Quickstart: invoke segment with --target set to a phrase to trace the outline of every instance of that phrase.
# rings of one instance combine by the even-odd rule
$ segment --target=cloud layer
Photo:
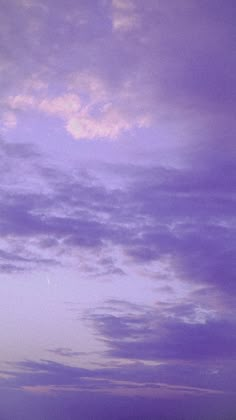
[[[235,417],[236,368],[235,363],[236,339],[235,310],[236,184],[235,111],[235,2],[219,0],[216,5],[209,1],[175,0],[66,0],[2,0],[0,15],[1,58],[0,63],[0,195],[0,315],[3,354],[0,367],[0,417],[5,420],[27,418],[64,420],[68,418],[123,419],[230,419]],[[21,337],[15,349],[16,337]]]

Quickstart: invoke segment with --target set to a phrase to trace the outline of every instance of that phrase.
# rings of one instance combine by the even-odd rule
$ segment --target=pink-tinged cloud
[[[78,96],[74,94],[64,94],[66,95],[56,97],[52,99],[50,98],[46,98],[41,101],[37,104],[38,109],[43,112],[47,114],[53,114],[60,117],[64,119],[67,119],[71,117],[71,115],[77,114],[80,112],[81,108],[81,102],[79,96]]]
[[[65,128],[69,134],[76,139],[87,139],[104,138],[113,139],[118,137],[124,132],[136,128],[148,127],[150,124],[150,117],[144,113],[127,113],[122,108],[120,103],[116,103],[108,102],[109,94],[99,82],[95,79],[85,80],[85,89],[89,96],[87,101],[81,99],[80,95],[69,93],[60,96],[50,97],[38,97],[33,95],[21,94],[9,97],[7,103],[8,107],[13,111],[22,111],[33,110],[57,117],[63,120],[65,124]],[[125,92],[122,92],[119,99],[123,101],[126,96]]]
[[[20,94],[18,95],[9,97],[7,102],[9,107],[14,110],[26,110],[30,108],[33,108],[37,106],[37,103],[36,98],[33,97],[33,96],[25,94]]]
[[[135,121],[129,121],[126,116],[117,110],[110,107],[97,118],[92,117],[89,115],[74,117],[69,119],[66,127],[68,132],[76,139],[89,138],[108,138],[113,139],[118,137],[123,131],[128,131],[135,126],[139,128],[144,127],[148,125],[148,121],[145,117],[138,119]]]

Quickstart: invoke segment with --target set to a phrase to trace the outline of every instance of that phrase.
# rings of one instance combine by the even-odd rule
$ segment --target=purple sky
[[[157,420],[232,420],[236,418],[236,285],[235,280],[236,218],[235,112],[236,104],[235,40],[236,1],[229,0],[1,0],[0,17],[0,176],[0,326],[1,336],[0,381],[0,420]]]

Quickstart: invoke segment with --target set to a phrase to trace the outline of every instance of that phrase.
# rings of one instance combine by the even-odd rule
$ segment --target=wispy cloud
[[[49,352],[54,354],[58,356],[67,357],[71,358],[78,357],[76,358],[83,356],[87,354],[85,352],[73,351],[72,349],[65,347],[58,347],[60,348],[50,349],[48,350]]]
[[[143,364],[127,364],[112,368],[90,369],[86,369],[53,362],[49,360],[40,362],[28,361],[19,362],[10,372],[10,378],[3,381],[11,387],[32,391],[41,392],[40,387],[47,391],[54,390],[55,394],[65,391],[90,392],[118,395],[136,395],[145,396],[151,398],[156,397],[163,398],[173,398],[173,395],[193,395],[197,396],[213,394],[221,394],[218,384],[214,386],[214,375],[208,386],[200,386],[199,381],[201,375],[197,374],[197,369],[187,366],[179,369],[172,365],[173,373],[171,382],[171,366],[146,366]],[[194,387],[188,384],[191,375],[196,375],[195,383]],[[186,375],[181,381],[181,369]],[[203,377],[202,384],[208,383]],[[208,381],[211,375],[208,373]]]

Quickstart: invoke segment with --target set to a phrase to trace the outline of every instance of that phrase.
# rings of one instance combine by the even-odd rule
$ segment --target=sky
[[[1,0],[0,15],[0,302],[0,420],[11,420],[232,420],[236,418],[236,285],[235,281],[236,217],[236,149],[235,145],[236,65],[236,1],[231,0]]]

